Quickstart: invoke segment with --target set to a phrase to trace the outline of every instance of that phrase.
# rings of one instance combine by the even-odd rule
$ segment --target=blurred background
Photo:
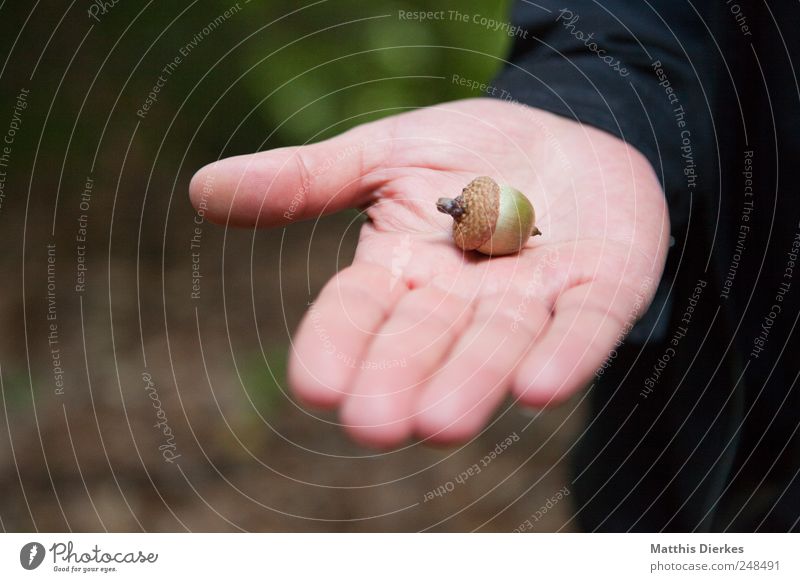
[[[472,0],[454,2],[324,0],[306,3],[249,0],[0,2],[0,131],[6,138],[0,145],[0,394],[0,524],[5,531],[416,531],[512,531],[528,519],[534,531],[574,530],[565,460],[582,420],[579,402],[546,413],[505,407],[481,437],[462,447],[441,450],[416,444],[380,455],[350,443],[336,425],[336,415],[304,410],[289,396],[284,376],[290,337],[308,305],[331,275],[350,263],[362,218],[355,211],[271,231],[231,231],[205,223],[189,204],[186,187],[195,169],[220,157],[324,139],[362,122],[418,107],[481,94],[452,82],[453,75],[485,82],[499,69],[512,41],[505,31],[450,19],[427,21],[400,18],[400,11],[443,10],[507,21],[509,3]],[[511,437],[512,441],[475,476],[455,479]]]

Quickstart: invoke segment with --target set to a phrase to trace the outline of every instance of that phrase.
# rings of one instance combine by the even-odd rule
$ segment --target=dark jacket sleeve
[[[690,199],[701,187],[708,168],[712,167],[713,141],[710,119],[711,104],[709,64],[712,47],[703,1],[690,4],[684,0],[651,0],[647,2],[633,2],[629,0],[542,0],[535,2],[517,1],[512,17],[516,39],[508,62],[494,82],[496,97],[513,100],[589,124],[618,136],[647,157],[661,181],[668,200],[673,228],[680,227],[687,219]]]

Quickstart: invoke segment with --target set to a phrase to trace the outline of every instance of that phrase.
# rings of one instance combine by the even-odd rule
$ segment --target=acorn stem
[[[543,234],[538,227],[534,226],[532,231],[531,236],[536,236],[541,235]]]
[[[464,215],[465,211],[463,204],[463,200],[460,196],[454,199],[443,197],[438,199],[436,206],[440,212],[450,215],[453,219],[458,220]]]

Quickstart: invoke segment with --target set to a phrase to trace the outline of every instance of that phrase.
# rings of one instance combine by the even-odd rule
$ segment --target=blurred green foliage
[[[487,80],[500,66],[496,57],[504,54],[509,44],[509,37],[473,23],[456,20],[416,20],[399,17],[401,12],[433,10],[449,12],[455,10],[468,15],[478,14],[498,20],[506,19],[507,3],[482,0],[464,0],[444,3],[419,0],[415,2],[382,0],[367,3],[357,0],[337,0],[316,5],[269,27],[246,47],[240,68],[250,71],[244,80],[251,99],[259,103],[258,113],[285,143],[303,142],[322,130],[326,136],[360,123],[402,110],[475,95],[451,82],[453,74],[472,79]],[[280,16],[282,9],[273,2],[261,5],[268,22]]]
[[[478,94],[451,82],[454,74],[484,82],[498,70],[512,40],[507,34],[471,21],[474,15],[505,22],[511,2],[483,0],[370,0],[313,0],[301,3],[272,0],[181,0],[173,2],[118,2],[95,20],[87,15],[88,4],[75,5],[60,18],[66,7],[54,1],[51,6],[31,6],[23,1],[5,6],[0,31],[4,51],[8,51],[22,28],[3,78],[3,105],[10,105],[20,85],[33,88],[34,111],[50,111],[46,129],[53,150],[83,148],[92,156],[99,140],[126,140],[134,123],[142,121],[138,139],[148,140],[152,154],[171,162],[191,142],[191,159],[322,139],[362,122],[407,109]],[[167,65],[186,48],[190,49],[168,79],[145,121],[134,115]],[[438,20],[403,18],[401,12],[438,11],[446,16]],[[166,134],[175,142],[173,146],[157,151]],[[457,11],[469,20],[451,19],[450,11]],[[36,147],[34,133],[28,147]]]

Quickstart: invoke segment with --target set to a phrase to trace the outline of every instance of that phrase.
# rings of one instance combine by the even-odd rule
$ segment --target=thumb
[[[190,198],[196,209],[212,222],[237,226],[276,226],[366,204],[371,193],[380,186],[378,179],[370,174],[381,164],[390,148],[385,122],[379,121],[360,126],[331,139],[311,145],[281,148],[269,151],[223,159],[205,166],[195,174],[190,185]]]

